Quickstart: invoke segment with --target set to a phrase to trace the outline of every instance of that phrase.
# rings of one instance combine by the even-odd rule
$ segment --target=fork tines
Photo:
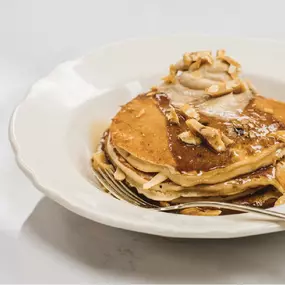
[[[98,168],[98,170],[93,172],[95,175],[99,182],[114,196],[118,199],[120,200],[124,200],[130,203],[141,207],[152,208],[159,207],[144,200],[124,183],[121,181],[119,181],[114,178],[114,171],[110,168]]]

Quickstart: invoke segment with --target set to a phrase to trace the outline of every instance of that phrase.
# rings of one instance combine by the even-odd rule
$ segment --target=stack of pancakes
[[[199,200],[228,201],[262,207],[267,207],[282,203],[285,186],[285,164],[282,159],[285,155],[285,104],[260,96],[250,82],[243,80],[240,76],[240,64],[226,54],[220,49],[215,57],[208,51],[185,53],[182,60],[171,66],[169,74],[160,86],[152,88],[149,92],[139,95],[123,107],[113,119],[109,129],[105,132],[100,150],[93,156],[93,168],[102,166],[102,156],[116,169],[115,178],[124,181],[139,193],[154,201],[158,201],[163,205]],[[222,211],[191,209],[188,213],[217,215]]]

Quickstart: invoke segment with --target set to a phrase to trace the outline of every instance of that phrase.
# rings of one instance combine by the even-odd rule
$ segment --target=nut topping
[[[236,66],[232,65],[230,65],[228,69],[228,72],[234,80],[235,79],[238,77],[238,68]]]
[[[184,65],[189,67],[191,64],[193,60],[190,53],[186,53],[183,55],[183,59]]]
[[[179,124],[179,118],[173,106],[169,106],[171,107],[167,110],[166,111],[166,116],[168,120],[172,123]]]
[[[225,50],[218,50],[217,52],[217,56],[216,58],[224,61],[231,65],[235,66],[237,68],[241,68],[241,66],[237,61],[230,57],[225,55]]]
[[[226,150],[226,146],[227,146],[233,143],[234,142],[230,139],[219,130],[211,127],[205,126],[199,123],[196,119],[190,119],[186,121],[187,126],[195,133],[199,134],[212,148],[218,152],[222,152]]]
[[[211,51],[201,51],[199,52],[193,52],[191,53],[187,52],[183,54],[183,59],[178,62],[174,66],[176,70],[175,75],[177,74],[177,71],[184,71],[188,70],[193,72],[194,71],[198,69],[199,69],[202,64],[207,63],[211,65],[213,64],[214,60],[211,54]],[[165,78],[163,79],[167,81],[166,83],[170,83],[168,82],[172,80],[171,76],[172,78],[173,72],[172,74],[170,70],[170,74]]]
[[[221,131],[221,135],[222,141],[226,144],[224,145],[228,146],[234,143],[234,141],[228,137],[223,133]]]
[[[202,63],[202,59],[200,58],[192,64],[189,68],[189,71],[193,71],[191,72],[198,70],[200,67]]]
[[[225,83],[221,83],[212,85],[208,88],[205,90],[206,94],[210,95],[213,97],[217,97],[228,94],[232,93],[232,92],[236,94],[238,93],[242,93],[247,90],[247,88],[246,83],[239,79],[237,79],[235,80],[229,81]]]
[[[166,76],[161,79],[163,79],[165,83],[169,84],[177,82],[176,81],[176,75],[178,70],[176,69],[175,65],[171,64],[173,65],[170,65],[169,70],[169,75]]]
[[[151,91],[147,93],[146,96],[153,96],[158,92],[154,91]]]
[[[213,64],[213,60],[212,56],[211,51],[198,51],[200,52],[195,52],[191,53],[192,57],[193,62],[194,61],[199,61],[197,60],[201,59],[202,63],[206,63]]]
[[[219,84],[215,84],[210,86],[210,87],[205,90],[206,94],[211,95],[213,97],[217,97],[231,93],[233,90],[233,88],[228,87],[227,84],[223,83]]]
[[[212,97],[217,97],[233,93],[234,94],[238,94],[249,91],[256,95],[256,92],[250,84],[248,84],[239,78],[241,66],[236,60],[226,55],[225,50],[218,50],[216,57],[213,57],[211,51],[207,51],[187,52],[183,54],[183,58],[174,65],[170,65],[169,74],[165,77],[163,79],[166,84],[175,84],[175,86],[168,91],[171,93],[179,93],[180,86],[190,89],[192,93],[202,93],[204,88],[204,92]]]
[[[182,141],[188,144],[194,145],[198,145],[202,143],[201,139],[193,134],[191,131],[186,131],[178,135],[178,138]]]

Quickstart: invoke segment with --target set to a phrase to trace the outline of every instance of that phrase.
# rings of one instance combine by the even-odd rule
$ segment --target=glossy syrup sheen
[[[242,159],[235,155],[242,152],[243,156],[251,156],[277,143],[274,138],[266,136],[269,132],[285,129],[285,125],[271,114],[262,111],[255,106],[259,97],[255,97],[241,114],[241,118],[244,122],[249,119],[255,122],[254,128],[250,128],[254,137],[246,136],[241,128],[233,127],[240,123],[240,121],[233,120],[224,121],[215,117],[211,117],[200,114],[200,120],[203,124],[220,130],[235,142],[225,151],[217,153],[208,145],[204,142],[197,146],[184,143],[178,137],[179,134],[189,129],[186,124],[186,119],[182,114],[178,113],[180,124],[178,125],[167,121],[167,131],[169,146],[171,152],[176,163],[176,169],[181,172],[200,171],[209,171],[217,168],[221,168]],[[164,95],[155,95],[160,109],[164,114],[170,105],[170,100]],[[280,106],[285,112],[284,104],[282,102]],[[232,152],[236,150],[235,154]]]

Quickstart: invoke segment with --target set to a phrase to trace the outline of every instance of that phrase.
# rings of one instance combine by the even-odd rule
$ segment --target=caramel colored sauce
[[[189,129],[186,124],[186,119],[182,114],[178,113],[180,125],[178,125],[167,121],[167,131],[169,146],[171,152],[176,163],[176,169],[181,172],[200,171],[208,171],[221,168],[243,159],[244,156],[251,156],[262,151],[271,146],[277,143],[275,139],[266,135],[272,132],[285,129],[284,123],[280,121],[280,116],[276,117],[272,114],[264,112],[261,108],[256,107],[260,104],[259,100],[263,97],[256,97],[247,106],[238,119],[224,121],[215,117],[211,117],[200,114],[200,122],[206,125],[220,130],[234,142],[226,151],[217,153],[208,145],[204,142],[200,145],[192,145],[182,142],[178,137],[179,134]],[[166,95],[159,94],[155,96],[160,109],[164,114],[170,105],[170,101]],[[285,111],[285,104],[283,103],[280,108]],[[277,114],[282,114],[280,109]]]

